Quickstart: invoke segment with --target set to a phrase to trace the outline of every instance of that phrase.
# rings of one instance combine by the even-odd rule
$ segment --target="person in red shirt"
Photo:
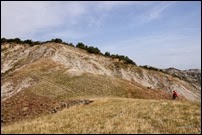
[[[173,99],[175,100],[178,96],[176,91],[174,89],[173,94]]]

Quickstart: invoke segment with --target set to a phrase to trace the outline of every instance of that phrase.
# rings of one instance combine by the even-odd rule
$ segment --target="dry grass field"
[[[199,103],[184,101],[161,100],[143,99],[119,98],[91,98],[95,101],[91,104],[87,105],[80,105],[74,106],[68,109],[64,109],[54,114],[41,116],[35,119],[30,119],[24,120],[1,128],[3,134],[12,133],[26,133],[30,134],[33,133],[37,133],[41,134],[44,133],[48,134],[59,133],[82,133],[80,134],[87,133],[91,134],[94,133],[136,133],[148,133],[157,134],[161,133],[178,134],[184,134],[191,133],[197,134],[201,133],[201,119],[200,112],[201,108]]]

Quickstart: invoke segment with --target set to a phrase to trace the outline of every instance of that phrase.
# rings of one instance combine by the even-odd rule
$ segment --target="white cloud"
[[[14,2],[16,1],[9,2],[1,2],[1,19],[2,21],[1,26],[2,30],[1,33],[2,37],[11,38],[19,37],[22,38],[33,38],[33,35],[38,35],[36,34],[42,32],[47,29],[51,30],[51,29],[55,30],[56,28],[65,27],[64,29],[68,32],[72,32],[76,34],[75,36],[79,35],[78,31],[73,31],[72,27],[78,27],[78,25],[83,25],[82,22],[86,23],[86,26],[90,28],[95,27],[101,27],[104,22],[106,17],[109,15],[108,12],[113,9],[117,7],[129,5],[140,4],[145,4],[145,2],[112,1],[92,2],[86,2],[88,1],[80,2],[60,2],[55,1],[51,2],[41,1],[40,2],[34,1],[28,1]]]
[[[155,19],[159,17],[165,9],[169,7],[169,6],[173,4],[173,2],[168,2],[170,3],[161,4],[156,7],[153,8],[155,9],[152,9],[151,13],[149,15],[149,20]]]
[[[160,18],[165,10],[169,7],[175,3],[177,2],[162,2],[158,3],[160,2],[154,3],[156,2],[152,3],[156,5],[150,7],[152,7],[152,8],[145,11],[145,13],[141,14],[140,19],[141,17],[142,22],[141,20],[141,23],[146,23],[156,19]]]
[[[96,2],[96,8],[98,8],[100,10],[105,10],[106,11],[111,10],[116,7],[123,6],[134,5],[138,5],[143,4],[146,2],[138,1],[132,1],[134,2],[128,1],[103,1],[99,2]]]
[[[28,1],[30,2],[1,2],[2,11],[1,12],[1,18],[2,22],[1,25],[2,28],[1,35],[8,38],[21,37],[31,37],[35,33],[40,31],[43,29],[54,27],[58,27],[63,24],[67,22],[69,23],[66,25],[72,25],[76,24],[75,20],[81,16],[85,13],[85,7],[82,5],[78,3],[68,2],[64,3],[60,2],[34,2]]]

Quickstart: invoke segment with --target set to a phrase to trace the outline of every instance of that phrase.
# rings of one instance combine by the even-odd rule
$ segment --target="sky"
[[[145,1],[65,1],[53,1],[49,2],[45,1],[25,1],[20,2],[14,1],[10,2],[6,1],[1,1],[1,37],[10,38],[19,38],[23,40],[30,39],[34,41],[47,41],[55,38],[59,38],[66,42],[76,44],[81,42],[89,46],[98,47],[103,54],[107,51],[113,54],[125,55],[132,59],[138,65],[148,65],[160,68],[165,68],[174,67],[182,70],[189,69],[201,68],[201,1]]]

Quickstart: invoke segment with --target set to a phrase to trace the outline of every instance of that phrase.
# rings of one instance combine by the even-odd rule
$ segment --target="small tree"
[[[38,45],[42,44],[40,41],[36,41],[34,42],[32,43]]]
[[[57,43],[62,43],[62,39],[56,38],[55,41]]]
[[[32,46],[33,46],[33,41],[29,39],[25,40],[24,43],[26,43]]]
[[[86,47],[83,43],[79,42],[76,46],[77,48],[86,49],[87,49],[87,45]]]
[[[19,44],[23,42],[18,38],[16,38],[15,37],[14,42]]]
[[[136,65],[136,63],[132,60],[127,57],[127,56],[123,59],[127,62],[125,63]]]
[[[72,44],[74,43],[70,43],[67,45],[74,47],[76,47]]]
[[[6,38],[5,38],[1,38],[1,44],[2,44],[8,41],[7,40]]]
[[[57,39],[52,39],[51,42],[60,43],[62,43],[62,39],[56,38]]]
[[[105,52],[105,54],[104,55],[108,57],[110,57],[110,52]]]
[[[90,53],[100,54],[101,53],[99,49],[96,47],[91,46],[89,47],[88,47],[87,51]]]

